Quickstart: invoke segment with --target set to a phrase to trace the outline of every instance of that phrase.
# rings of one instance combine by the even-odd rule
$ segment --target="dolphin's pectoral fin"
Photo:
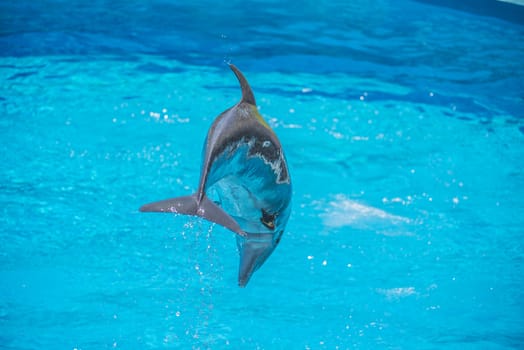
[[[241,236],[246,236],[246,233],[242,230],[237,222],[227,213],[220,207],[212,201],[205,196],[204,196],[201,201],[200,205],[195,215],[199,216],[207,220],[218,224],[225,227]]]
[[[275,228],[275,220],[276,214],[271,214],[266,211],[263,208],[262,211],[262,215],[260,219],[261,223],[266,227],[271,230],[274,230]]]
[[[197,216],[201,217],[207,220],[225,227],[241,236],[246,236],[246,234],[234,219],[221,208],[210,200],[204,195],[199,204],[196,193],[195,195],[179,197],[160,201],[144,205],[140,209],[141,212],[163,212]]]
[[[196,196],[192,195],[193,196],[186,196],[169,199],[155,202],[144,205],[138,209],[142,212],[162,212],[175,213],[189,215],[197,215],[198,204]]]

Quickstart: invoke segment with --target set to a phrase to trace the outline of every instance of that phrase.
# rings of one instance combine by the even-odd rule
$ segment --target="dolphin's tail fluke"
[[[164,200],[143,205],[139,210],[142,212],[163,212],[197,216],[201,217],[207,220],[218,224],[242,236],[246,236],[246,234],[234,219],[221,208],[205,196],[203,196],[199,203],[197,194],[189,196],[185,196]]]

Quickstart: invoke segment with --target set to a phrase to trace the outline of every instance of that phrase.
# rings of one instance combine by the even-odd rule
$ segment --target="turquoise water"
[[[524,348],[524,192],[524,100],[524,24],[414,1],[330,3],[273,1],[183,4],[159,0],[106,2],[16,1],[0,3],[0,155],[0,349],[194,348],[199,349],[517,349]],[[139,206],[152,200],[188,194],[197,189],[204,135],[215,117],[240,99],[238,84],[225,62],[237,64],[252,85],[261,113],[277,133],[285,149],[293,182],[293,210],[279,247],[243,290],[237,287],[238,256],[233,233],[195,218],[138,213]]]

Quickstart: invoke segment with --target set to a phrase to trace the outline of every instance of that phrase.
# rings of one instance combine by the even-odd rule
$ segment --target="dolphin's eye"
[[[276,214],[271,214],[266,211],[263,209],[260,211],[262,212],[262,216],[260,219],[261,223],[269,229],[272,230],[276,229],[275,228],[275,224],[274,219],[275,221]]]

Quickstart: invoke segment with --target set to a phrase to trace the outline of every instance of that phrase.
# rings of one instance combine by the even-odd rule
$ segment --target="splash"
[[[385,289],[380,288],[376,290],[377,292],[378,293],[383,295],[389,300],[396,300],[414,295],[417,295],[418,293],[415,288],[415,287],[410,286],[408,287],[400,287]]]
[[[367,229],[371,227],[395,226],[411,224],[412,220],[408,218],[391,214],[383,210],[370,206],[365,205],[349,199],[342,194],[337,194],[334,200],[328,202],[325,212],[321,215],[324,225],[329,228],[337,228],[349,226],[351,227]]]

